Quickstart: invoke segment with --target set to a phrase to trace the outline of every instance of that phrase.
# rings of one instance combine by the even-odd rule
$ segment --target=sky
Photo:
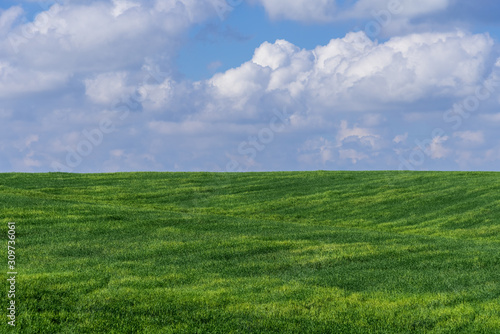
[[[500,171],[500,2],[481,0],[238,0],[65,0],[49,1],[5,0],[0,3],[0,172],[65,172],[84,173],[138,171],[217,171],[224,172],[330,170],[411,170]]]

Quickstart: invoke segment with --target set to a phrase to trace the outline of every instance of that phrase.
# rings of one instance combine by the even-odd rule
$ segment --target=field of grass
[[[4,279],[4,289],[0,301],[4,316],[0,332],[40,333],[500,333],[500,173],[397,172],[301,172],[225,174],[208,173],[28,174],[0,174],[0,231],[3,277],[7,276],[7,222],[16,221],[16,328],[9,327],[6,316],[8,282]]]

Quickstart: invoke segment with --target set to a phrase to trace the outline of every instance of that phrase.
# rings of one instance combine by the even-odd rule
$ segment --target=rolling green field
[[[38,333],[500,333],[500,173],[400,172],[321,172],[232,173],[0,174],[0,231],[3,277],[7,278],[7,260],[8,222],[16,222],[16,328],[7,325],[8,283],[4,278],[4,291],[0,299],[3,312],[1,333]]]

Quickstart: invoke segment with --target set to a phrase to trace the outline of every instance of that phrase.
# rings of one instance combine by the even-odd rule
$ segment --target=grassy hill
[[[5,278],[7,274],[7,222],[16,221],[16,268],[18,272],[16,290],[16,329],[10,328],[5,317],[0,332],[39,333],[500,333],[500,173],[398,172],[285,172],[278,173],[215,174],[211,173],[27,174],[0,174],[0,239],[5,246],[1,252]],[[7,296],[8,283],[4,279],[4,292],[0,300],[4,315],[9,302]]]

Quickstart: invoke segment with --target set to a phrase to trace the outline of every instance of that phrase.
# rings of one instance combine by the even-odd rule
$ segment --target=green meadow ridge
[[[35,333],[500,333],[500,173],[425,172],[320,172],[237,173],[0,174],[0,205],[3,275],[7,278],[7,256],[8,222],[16,222],[16,328],[7,325],[8,282],[4,279],[4,292],[0,300],[4,314],[0,333]]]

